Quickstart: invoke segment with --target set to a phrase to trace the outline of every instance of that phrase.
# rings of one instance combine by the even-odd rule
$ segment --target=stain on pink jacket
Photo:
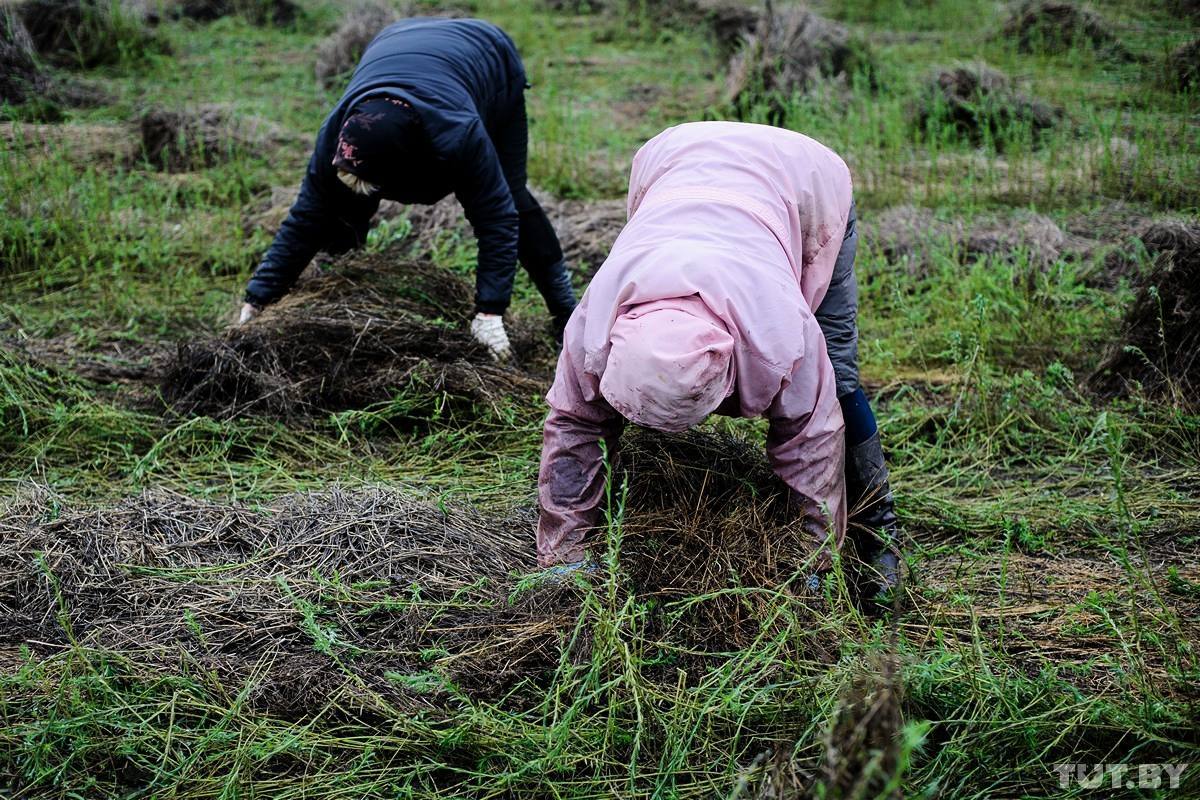
[[[734,389],[717,413],[768,418],[767,452],[771,466],[792,491],[822,566],[828,563],[827,539],[832,532],[838,546],[846,528],[843,422],[824,339],[813,313],[825,295],[846,227],[852,192],[850,173],[840,156],[811,138],[778,128],[734,122],[699,122],[669,128],[642,147],[634,159],[628,198],[629,220],[569,321],[549,400],[539,478],[538,559],[543,566],[583,560],[586,534],[602,522],[605,476],[601,441],[613,458],[625,421],[600,394],[614,320],[634,306],[650,303],[704,313],[719,319],[734,338]]]

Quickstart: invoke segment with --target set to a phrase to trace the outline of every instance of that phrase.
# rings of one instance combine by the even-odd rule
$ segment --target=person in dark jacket
[[[300,273],[320,249],[335,255],[364,244],[370,221],[382,198],[405,203],[432,204],[454,192],[474,230],[478,245],[475,308],[471,331],[498,359],[508,357],[509,346],[502,319],[510,301],[518,259],[546,301],[559,338],[576,302],[561,247],[547,216],[526,186],[527,126],[524,98],[527,77],[513,41],[499,28],[485,21],[466,19],[408,19],[385,27],[367,48],[342,98],[321,127],[297,200],[245,290],[242,323],[287,293]]]

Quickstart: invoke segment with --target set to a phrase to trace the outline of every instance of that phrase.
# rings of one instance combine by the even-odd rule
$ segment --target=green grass
[[[754,644],[665,681],[663,669],[689,655],[656,637],[648,621],[656,610],[631,598],[618,564],[582,593],[576,633],[592,637],[587,660],[562,663],[534,705],[475,700],[461,691],[435,712],[395,708],[364,690],[361,708],[332,707],[299,721],[265,716],[248,707],[252,685],[225,685],[195,662],[164,673],[140,652],[106,652],[80,644],[55,653],[0,646],[0,774],[36,797],[734,797],[741,780],[750,798],[773,763],[816,775],[849,688],[877,673],[881,657],[898,659],[904,743],[889,773],[905,797],[1096,796],[1081,788],[1059,789],[1054,763],[1196,763],[1197,652],[1195,555],[1200,551],[1200,418],[1150,399],[1101,402],[1078,388],[1114,335],[1131,292],[1087,286],[1083,264],[963,259],[944,247],[919,280],[865,242],[859,258],[863,373],[874,388],[902,519],[912,536],[912,609],[893,630],[860,615],[834,588],[827,613],[815,620],[792,595],[777,593]],[[272,187],[297,183],[311,138],[336,94],[319,91],[311,67],[313,46],[337,24],[336,8],[313,4],[298,24],[279,30],[232,17],[209,25],[169,21],[157,31],[171,51],[124,59],[85,73],[116,96],[109,106],[68,112],[69,140],[19,122],[0,146],[0,488],[8,502],[46,485],[62,505],[104,505],[155,487],[228,502],[265,503],[284,493],[342,485],[391,485],[430,498],[503,512],[534,503],[542,400],[522,397],[466,419],[447,410],[412,431],[405,415],[438,400],[436,391],[416,385],[377,407],[299,423],[164,417],[148,397],[30,361],[24,349],[41,341],[107,357],[143,342],[168,347],[221,329],[267,240],[242,233],[243,209]],[[833,88],[783,102],[783,123],[834,146],[852,167],[861,219],[899,202],[926,205],[948,219],[1030,207],[1059,220],[1117,198],[1195,217],[1200,154],[1195,95],[1168,92],[1159,75],[1161,55],[1192,35],[1163,4],[1097,3],[1141,61],[1117,62],[1085,49],[1033,57],[992,36],[1004,14],[998,2],[848,0],[821,4],[872,46],[876,87]],[[720,59],[704,30],[659,28],[634,9],[614,18],[545,12],[539,4],[478,0],[474,14],[498,21],[519,43],[531,76],[531,183],[563,197],[620,198],[634,150],[668,124],[726,115]],[[128,121],[145,105],[183,106],[221,102],[295,132],[299,143],[185,175],[164,175],[121,155]],[[981,146],[912,125],[912,109],[934,66],[981,59],[1017,78],[1021,89],[1064,108],[1068,122],[1036,142],[1019,125]],[[1115,136],[1138,149],[1132,166],[1084,154]],[[341,670],[317,609],[307,609],[314,652]],[[469,271],[471,243],[448,239],[438,261]],[[540,301],[521,276],[516,312],[541,314]],[[418,689],[438,683],[437,653],[428,673],[393,677]],[[717,419],[709,426],[755,438],[761,424]],[[814,657],[812,647],[827,638],[838,643],[831,660]]]

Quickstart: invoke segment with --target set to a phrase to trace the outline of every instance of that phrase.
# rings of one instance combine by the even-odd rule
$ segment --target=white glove
[[[261,312],[260,308],[246,301],[241,308],[238,323],[240,325],[244,324],[258,316]]]
[[[506,361],[512,353],[510,343],[504,327],[502,316],[480,312],[476,314],[471,323],[471,332],[474,339],[487,348],[496,361]]]

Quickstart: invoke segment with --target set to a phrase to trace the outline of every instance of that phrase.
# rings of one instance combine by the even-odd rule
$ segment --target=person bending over
[[[874,418],[858,382],[854,218],[851,177],[840,156],[807,136],[771,127],[731,122],[700,122],[672,127],[647,143],[634,158],[628,198],[628,222],[568,324],[549,403],[539,475],[538,563],[563,570],[586,566],[589,534],[601,521],[605,471],[601,441],[612,458],[625,421],[664,431],[681,431],[700,423],[709,413],[769,419],[766,447],[771,466],[788,487],[814,552],[817,572],[826,568],[846,529],[847,499],[863,507],[854,520],[868,532],[860,546],[879,590],[891,589],[898,579],[897,526]]]
[[[405,203],[432,204],[454,192],[474,230],[478,246],[473,334],[497,359],[509,356],[509,345],[502,317],[510,302],[516,265],[519,260],[546,301],[559,338],[576,302],[560,243],[545,213],[526,186],[527,124],[524,97],[526,74],[514,44],[500,28],[478,19],[408,19],[385,27],[366,49],[343,96],[322,125],[297,200],[247,286],[240,321],[245,322],[289,291],[299,274],[320,249],[336,255],[364,244],[370,221],[382,198]]]

